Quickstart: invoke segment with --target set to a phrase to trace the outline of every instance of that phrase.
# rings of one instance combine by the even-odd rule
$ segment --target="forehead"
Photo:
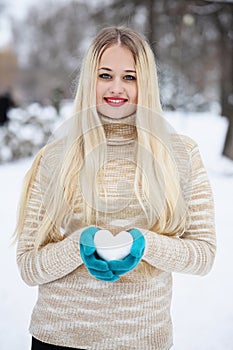
[[[134,58],[132,53],[127,47],[119,45],[115,45],[108,47],[103,53],[100,59],[99,63],[100,69],[102,65],[103,66],[107,67],[106,66],[121,67],[124,69],[127,67],[127,69],[131,68],[135,68],[135,63]]]

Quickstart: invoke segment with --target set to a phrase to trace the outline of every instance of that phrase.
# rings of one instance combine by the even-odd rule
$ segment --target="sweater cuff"
[[[79,245],[80,237],[83,231],[89,227],[91,226],[85,226],[75,231],[68,236],[68,238],[72,240],[74,242]]]
[[[146,243],[145,248],[144,254],[143,255],[142,260],[144,260],[149,263],[153,258],[154,260],[155,253],[152,248],[154,245],[156,239],[158,239],[158,234],[155,232],[150,231],[150,230],[138,228],[143,235],[144,235]]]

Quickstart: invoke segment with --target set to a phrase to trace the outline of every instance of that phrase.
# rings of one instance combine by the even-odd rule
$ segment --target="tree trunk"
[[[155,8],[155,0],[147,0],[145,3],[147,11],[147,30],[146,30],[148,34],[147,35],[148,40],[154,53],[155,53],[155,44],[154,46],[156,39],[156,24],[155,26],[157,14]]]
[[[232,160],[233,160],[233,118],[228,118],[229,123],[228,125],[228,129],[226,135],[223,151],[223,155],[224,155]]]
[[[154,33],[154,27],[155,29],[154,22],[154,0],[147,0],[147,5],[148,21],[148,39],[151,45],[152,45],[154,40],[155,40]]]
[[[222,69],[221,76],[221,104],[222,112],[221,110],[223,116],[227,117],[229,123],[228,128],[225,139],[223,150],[223,155],[233,160],[233,104],[232,100],[233,92],[233,43],[230,39],[227,31],[222,31],[221,42],[221,65]]]

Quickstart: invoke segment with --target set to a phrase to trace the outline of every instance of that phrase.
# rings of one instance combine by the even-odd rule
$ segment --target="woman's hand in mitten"
[[[141,260],[142,257],[145,249],[145,239],[142,233],[137,229],[132,229],[128,232],[132,235],[133,239],[133,243],[130,252],[131,253],[124,258],[125,259],[119,260],[112,260],[108,262],[108,265],[114,274],[118,275],[122,275],[127,273],[135,268]]]
[[[91,275],[95,277],[96,279],[104,281],[113,282],[119,279],[119,276],[114,275],[110,268],[109,269],[108,263],[104,260],[100,258],[96,252],[96,248],[94,242],[94,237],[95,233],[100,230],[94,226],[90,226],[81,233],[80,240],[80,254],[83,261]]]

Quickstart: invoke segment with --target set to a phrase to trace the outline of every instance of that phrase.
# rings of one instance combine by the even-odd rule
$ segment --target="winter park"
[[[45,0],[38,4],[21,0],[16,15],[13,1],[0,0],[0,32],[4,33],[0,43],[0,211],[1,222],[0,259],[2,279],[0,286],[0,350],[29,350],[31,346],[31,336],[28,330],[32,312],[38,297],[38,286],[29,286],[22,280],[16,260],[17,245],[13,242],[13,234],[16,226],[18,209],[24,177],[40,149],[51,141],[57,130],[63,131],[73,113],[75,92],[80,71],[81,60],[91,40],[99,29],[112,25],[126,25],[144,34],[153,47],[157,64],[160,95],[165,121],[176,134],[190,136],[197,144],[213,191],[217,248],[213,266],[210,272],[203,276],[186,273],[172,272],[171,316],[173,328],[173,345],[171,350],[233,350],[233,310],[232,305],[233,283],[232,277],[233,271],[231,260],[233,244],[232,230],[233,224],[232,206],[233,190],[233,48],[233,1],[202,0],[186,2],[179,0],[175,2],[158,0],[143,2],[105,0],[100,3],[94,0],[87,2],[73,0],[56,2]]]

